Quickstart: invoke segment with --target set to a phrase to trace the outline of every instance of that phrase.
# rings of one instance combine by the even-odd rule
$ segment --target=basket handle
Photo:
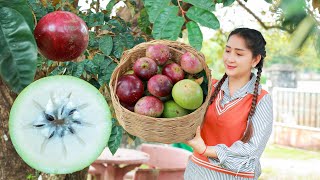
[[[113,92],[115,92],[114,97],[115,95],[115,99],[119,102],[119,99],[117,95],[116,94],[117,84],[114,84],[113,88]],[[117,71],[115,73],[115,81],[113,82],[118,82],[119,72],[118,68]]]
[[[181,51],[171,47],[169,47],[170,50],[175,51],[181,54],[184,54],[186,52]]]
[[[127,50],[126,50],[122,53],[121,57],[123,57],[127,55],[130,51],[130,49]],[[126,58],[120,58],[120,63],[123,63],[124,62]]]

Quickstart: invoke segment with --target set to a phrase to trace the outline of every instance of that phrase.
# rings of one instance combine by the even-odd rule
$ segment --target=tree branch
[[[74,0],[73,3],[73,7],[76,8],[78,7],[79,0]]]
[[[269,26],[264,23],[261,19],[261,18],[256,15],[252,10],[245,6],[245,4],[240,1],[242,0],[236,0],[242,8],[243,8],[250,14],[254,17],[263,28],[267,30],[270,29],[275,28],[283,30],[288,32],[290,33],[294,32],[291,30],[286,28],[279,25],[275,25]]]
[[[314,20],[316,23],[319,28],[320,26],[320,22],[318,21],[314,12],[308,8],[307,9],[307,10],[309,14]]]
[[[100,0],[97,0],[96,7],[96,13],[100,11]]]

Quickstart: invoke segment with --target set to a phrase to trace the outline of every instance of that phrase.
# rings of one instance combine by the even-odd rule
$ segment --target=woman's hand
[[[198,126],[196,132],[196,134],[194,138],[188,141],[187,140],[187,144],[193,148],[193,150],[200,154],[204,152],[206,149],[207,148],[206,145],[203,140],[201,136],[200,130],[200,126]]]

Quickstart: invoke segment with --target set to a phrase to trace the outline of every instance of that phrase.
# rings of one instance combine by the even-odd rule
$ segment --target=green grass
[[[318,159],[320,159],[320,152],[312,151],[288,147],[277,145],[268,145],[265,150],[262,156],[268,158],[290,159],[299,160]]]

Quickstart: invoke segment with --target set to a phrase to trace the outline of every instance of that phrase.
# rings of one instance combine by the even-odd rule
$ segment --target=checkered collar
[[[233,95],[233,97],[229,97],[233,99],[244,97],[246,94],[251,93],[249,94],[254,94],[254,90],[256,78],[257,78],[255,74],[254,75],[252,72],[250,81],[241,88],[236,91]],[[224,93],[224,95],[230,96],[230,93],[228,85],[229,80],[228,76],[222,85],[221,88],[221,89]],[[261,85],[259,85],[258,94],[260,94],[261,90]],[[214,85],[216,88],[217,83]]]

